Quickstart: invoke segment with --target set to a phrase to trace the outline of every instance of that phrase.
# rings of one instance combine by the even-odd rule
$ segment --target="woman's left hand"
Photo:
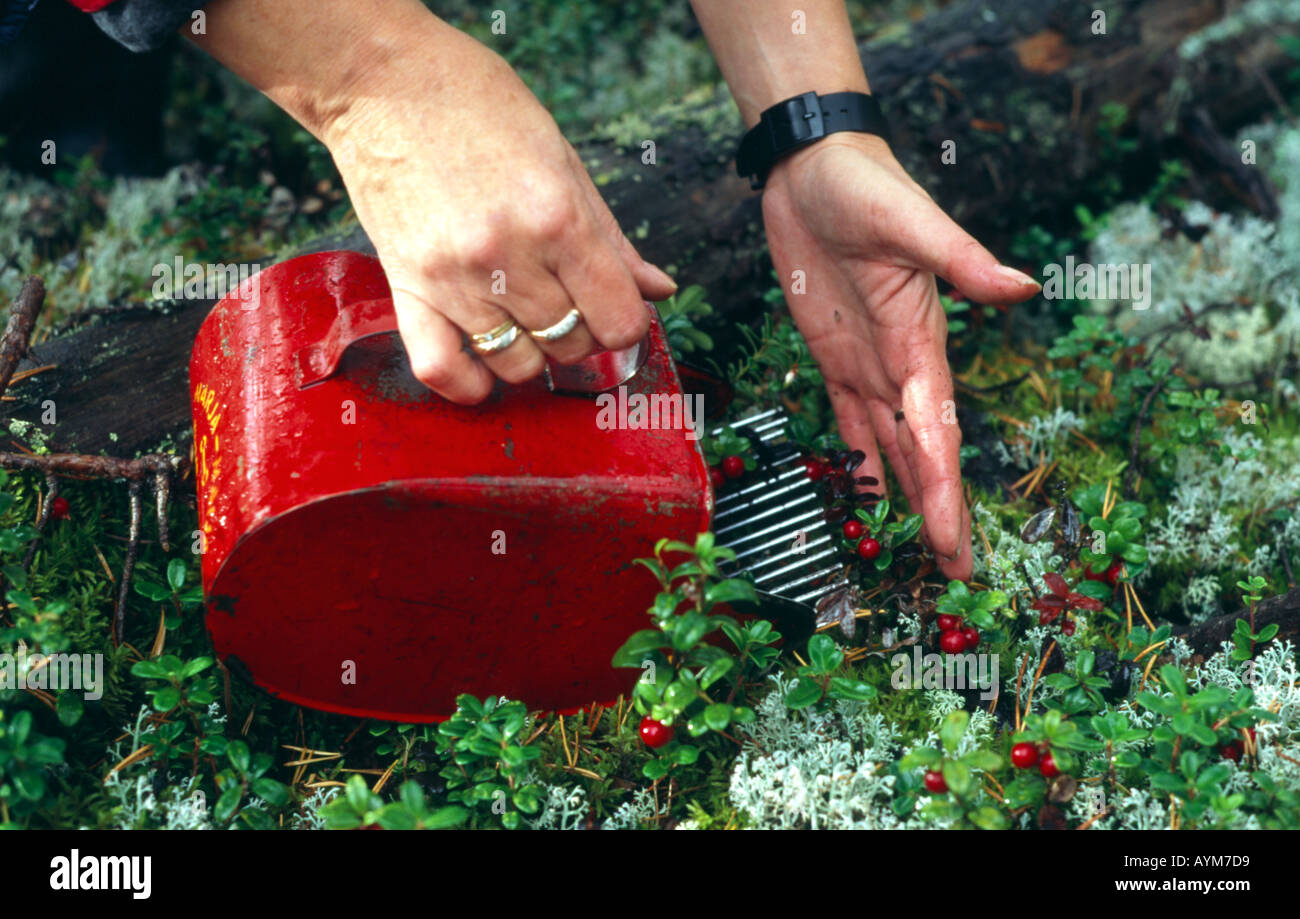
[[[959,459],[961,433],[956,421],[951,374],[945,350],[947,326],[934,279],[940,275],[977,303],[1022,302],[1041,288],[1030,277],[1004,265],[955,224],[904,171],[881,138],[847,131],[830,136],[777,163],[768,179],[762,205],[771,253],[792,314],[822,372],[844,442],[868,455],[860,473],[884,480],[881,452],[888,460],[913,511],[925,515],[924,536],[946,576],[966,580],[972,573],[970,519],[962,488]],[[802,271],[806,292],[791,293],[796,271]]]

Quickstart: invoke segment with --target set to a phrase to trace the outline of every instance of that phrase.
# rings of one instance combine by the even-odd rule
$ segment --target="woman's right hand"
[[[415,0],[363,3],[320,0],[299,9],[302,0],[222,0],[209,8],[209,36],[199,42],[255,83],[322,140],[334,156],[360,222],[374,244],[390,283],[400,332],[417,378],[452,402],[475,403],[487,398],[496,377],[515,384],[541,374],[547,357],[573,364],[596,350],[631,347],[647,333],[649,318],[643,299],[663,300],[676,289],[670,277],[641,259],[623,233],[554,120],[500,56],[432,15]],[[538,341],[522,331],[509,346],[487,356],[465,349],[462,334],[485,333],[512,319],[524,330],[542,331],[561,321],[576,306],[584,321],[554,342]],[[309,15],[312,26],[259,57],[257,46],[269,32],[293,30],[293,15]],[[258,26],[259,15],[277,24]]]

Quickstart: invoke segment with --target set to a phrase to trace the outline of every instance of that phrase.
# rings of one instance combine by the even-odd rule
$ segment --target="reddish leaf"
[[[1098,600],[1079,593],[1071,593],[1068,598],[1068,603],[1071,608],[1091,611],[1095,612],[1100,611],[1103,607],[1102,603]]]
[[[1053,572],[1049,572],[1044,575],[1044,579],[1053,593],[1062,598],[1067,597],[1070,591],[1068,585],[1062,576]]]

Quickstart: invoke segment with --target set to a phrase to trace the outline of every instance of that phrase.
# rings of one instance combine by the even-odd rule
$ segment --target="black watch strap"
[[[741,176],[750,176],[752,189],[762,188],[772,167],[784,156],[829,134],[844,131],[851,131],[875,134],[889,140],[888,126],[879,105],[872,95],[856,92],[839,92],[819,96],[813,91],[780,102],[763,112],[757,125],[745,134],[737,151],[736,162],[737,173]]]

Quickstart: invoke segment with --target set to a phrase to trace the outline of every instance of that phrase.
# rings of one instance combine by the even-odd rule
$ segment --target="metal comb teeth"
[[[713,529],[718,542],[736,552],[736,558],[724,567],[724,573],[732,577],[749,572],[760,591],[808,606],[810,620],[818,600],[848,585],[844,564],[839,561],[835,530],[825,521],[823,498],[798,461],[801,453],[786,440],[788,414],[780,408],[765,410],[729,424],[730,429],[754,442],[758,467],[746,477],[744,487],[722,493],[716,499]],[[710,432],[715,436],[723,430],[721,426]]]

